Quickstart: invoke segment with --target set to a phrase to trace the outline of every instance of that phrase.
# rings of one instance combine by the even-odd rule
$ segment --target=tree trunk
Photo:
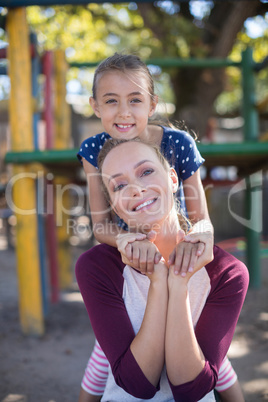
[[[205,137],[207,130],[207,125],[209,117],[213,115],[213,108],[214,102],[218,96],[224,89],[225,69],[207,69],[187,68],[174,71],[171,77],[176,99],[176,110],[175,119],[183,120],[189,129],[193,129],[197,133],[199,137]],[[233,2],[233,1],[216,2],[208,18],[202,31],[201,44],[208,49],[207,57],[214,58],[226,58],[230,53],[237,36],[243,27],[244,21],[248,18],[255,15],[261,6],[259,0]],[[150,16],[153,11],[153,5],[146,3],[139,3],[139,9],[146,25],[152,30],[157,38],[163,42],[163,55],[172,57],[172,54],[167,55],[165,49],[170,47],[167,41],[173,39],[162,29],[165,25],[160,23],[159,18],[159,9],[154,13],[155,21]],[[176,15],[177,19],[182,13],[186,13],[185,18],[189,19],[189,15],[188,10],[181,8],[180,14]],[[170,26],[175,24],[174,16]]]
[[[179,117],[186,121],[186,124],[195,130],[199,137],[203,137],[207,134],[209,118],[213,115],[213,106],[215,101],[218,96],[224,89],[225,69],[205,69],[199,72],[194,78],[196,85],[191,104],[185,105],[178,113]],[[226,19],[222,18],[223,23],[218,33],[214,25],[216,34],[214,40],[211,41],[211,51],[209,57],[213,57],[226,58],[231,51],[237,35],[241,30],[246,19],[254,14],[259,5],[259,1],[241,1],[232,4]],[[211,20],[207,22],[212,26],[213,14]],[[222,4],[223,8],[226,5]]]

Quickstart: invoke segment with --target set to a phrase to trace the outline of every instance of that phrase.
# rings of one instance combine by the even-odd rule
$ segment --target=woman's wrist
[[[168,280],[168,289],[170,294],[172,294],[174,292],[176,294],[185,295],[186,298],[188,294],[188,283],[191,276],[188,272],[185,277],[180,276],[182,275],[177,275],[173,274],[169,275]]]

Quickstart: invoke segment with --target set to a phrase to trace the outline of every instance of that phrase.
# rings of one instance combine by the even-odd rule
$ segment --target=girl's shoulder
[[[105,131],[101,133],[93,136],[86,139],[81,143],[77,156],[80,162],[82,161],[82,158],[86,158],[85,159],[96,167],[97,167],[97,161],[98,155],[100,151],[107,139],[112,138]]]
[[[172,146],[173,147],[184,147],[188,145],[190,148],[195,147],[196,147],[196,143],[195,140],[188,132],[174,128],[164,126],[163,129],[163,135],[162,139],[161,148],[164,150]]]
[[[163,140],[166,139],[178,139],[176,138],[181,139],[191,140],[195,141],[193,137],[186,131],[171,127],[163,126]]]
[[[97,146],[98,145],[103,145],[107,139],[112,138],[105,132],[103,132],[98,134],[87,138],[81,143],[80,150],[81,152],[81,148],[90,146],[93,148]]]

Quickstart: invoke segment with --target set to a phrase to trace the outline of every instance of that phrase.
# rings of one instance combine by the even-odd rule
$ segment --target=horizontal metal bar
[[[20,7],[36,5],[44,6],[57,5],[62,5],[73,4],[77,5],[81,4],[98,3],[104,3],[108,1],[98,0],[91,1],[87,0],[2,0],[1,2],[1,6],[6,7]],[[136,0],[134,1],[138,3],[141,2],[154,2],[154,0]],[[113,0],[112,3],[128,3],[121,0]]]
[[[237,62],[227,59],[214,58],[208,59],[194,59],[168,58],[160,59],[149,59],[145,61],[147,65],[155,65],[163,67],[172,68],[170,67],[184,68],[188,67],[189,68],[220,68],[232,66],[239,67],[241,66],[241,62]],[[69,63],[69,67],[74,67],[83,68],[81,67],[93,68],[97,66],[100,62],[73,62]]]
[[[211,156],[242,156],[263,155],[267,155],[267,161],[268,159],[268,142],[246,142],[242,143],[235,143],[213,144],[205,144],[197,143],[198,148],[204,158]],[[76,157],[77,149],[65,149],[63,150],[29,151],[17,152],[8,152],[5,157],[5,163],[22,164],[32,163],[34,162],[59,164],[65,162],[75,162],[79,163]]]

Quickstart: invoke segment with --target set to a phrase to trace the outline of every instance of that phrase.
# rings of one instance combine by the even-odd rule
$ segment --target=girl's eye
[[[145,176],[149,175],[154,172],[154,169],[151,168],[147,168],[149,169],[145,169],[142,173],[141,176]]]
[[[131,103],[141,103],[142,102],[141,99],[135,98],[131,100]]]
[[[117,101],[114,99],[110,99],[105,102],[107,104],[115,103]]]

